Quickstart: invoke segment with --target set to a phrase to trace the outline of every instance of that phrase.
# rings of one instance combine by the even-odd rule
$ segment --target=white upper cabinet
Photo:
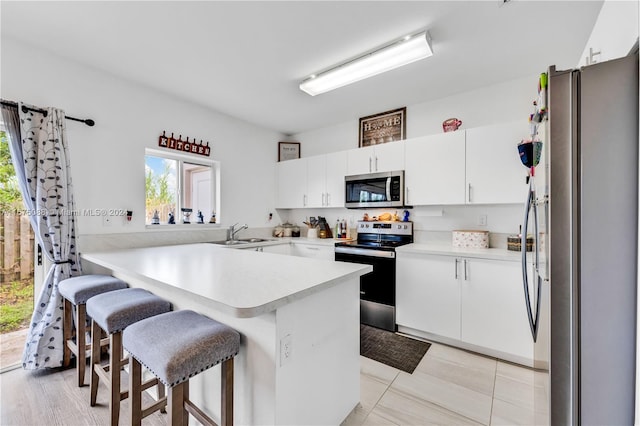
[[[520,204],[525,202],[528,188],[526,182],[527,170],[520,161],[517,145],[524,138],[528,137],[528,124],[524,121],[502,124],[438,134],[305,158],[277,163],[278,189],[277,208],[301,208],[344,207],[344,176],[405,170],[406,205]],[[545,183],[544,175],[546,159],[543,154],[538,170],[536,182],[539,194],[543,192]],[[541,132],[540,138],[546,143],[544,133]]]
[[[325,203],[326,190],[326,159],[324,155],[309,157],[307,159],[307,202],[306,207],[324,207]]]
[[[471,204],[493,204],[522,203],[526,202],[527,189],[526,180],[527,170],[521,163],[517,147],[518,143],[527,136],[528,125],[525,121],[506,124],[466,129],[466,203]]]
[[[344,207],[345,203],[345,177],[347,173],[347,155],[346,151],[342,151],[329,154],[326,155],[326,194],[325,207]]]
[[[277,163],[276,169],[277,177],[277,202],[276,206],[279,208],[298,208],[305,207],[307,200],[307,158],[288,160]]]
[[[633,48],[638,39],[639,33],[638,17],[640,5],[638,1],[609,1],[603,3],[596,21],[579,62],[578,67],[606,61],[626,56]]]
[[[405,144],[405,202],[409,205],[432,205],[465,204],[465,131],[457,131],[407,140]]]
[[[302,208],[333,207],[344,207],[344,180],[347,164],[347,156],[345,150],[325,155],[321,155],[293,160],[284,161],[277,164],[277,181],[278,195],[276,208]]]
[[[344,178],[346,173],[347,161],[346,152],[342,151],[325,155],[321,155],[307,158],[307,180],[308,184],[307,189],[307,203],[306,207],[344,207]]]
[[[404,170],[404,141],[395,141],[387,143],[361,148],[351,150],[347,151],[347,162],[348,166],[347,175],[353,175],[400,170]]]

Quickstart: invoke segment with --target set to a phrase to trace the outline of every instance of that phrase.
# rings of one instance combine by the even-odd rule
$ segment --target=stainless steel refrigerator
[[[548,414],[551,425],[630,425],[634,423],[635,389],[637,263],[638,223],[638,50],[627,57],[568,71],[559,71],[552,67],[548,71],[548,107],[543,154],[546,158],[546,186],[538,189],[538,206],[544,206],[546,219],[547,265],[540,270],[543,280],[535,346],[536,365],[550,370],[546,393],[539,393],[546,401],[534,401],[534,407],[544,410],[549,403]],[[529,290],[537,296],[538,288],[530,282]],[[530,302],[535,305],[538,297],[532,297]]]

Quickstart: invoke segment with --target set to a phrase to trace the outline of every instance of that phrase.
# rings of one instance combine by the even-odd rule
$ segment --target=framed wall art
[[[359,123],[359,147],[363,147],[401,140],[405,139],[406,125],[406,107],[401,108],[365,117],[360,118]]]
[[[300,158],[300,142],[278,142],[278,161],[283,161]]]

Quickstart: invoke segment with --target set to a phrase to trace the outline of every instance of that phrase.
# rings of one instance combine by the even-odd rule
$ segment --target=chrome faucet
[[[237,229],[235,227],[239,224],[237,223],[232,225],[227,229],[227,241],[231,241],[235,240],[235,237],[237,233],[244,229],[248,229],[248,225],[246,224],[243,225]]]

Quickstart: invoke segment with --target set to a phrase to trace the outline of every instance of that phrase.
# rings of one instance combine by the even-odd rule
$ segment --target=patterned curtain
[[[20,184],[27,209],[29,209],[36,237],[46,256],[52,265],[47,274],[36,302],[22,358],[23,368],[29,370],[62,366],[64,340],[62,328],[63,303],[57,287],[61,280],[81,274],[79,257],[76,251],[75,210],[69,164],[69,158],[65,124],[65,116],[62,110],[50,108],[44,113],[30,111],[24,112],[20,103],[18,110],[20,121],[20,147],[24,172],[16,173],[19,179],[25,179]],[[21,166],[14,160],[20,158],[20,154],[13,157],[16,170]]]

